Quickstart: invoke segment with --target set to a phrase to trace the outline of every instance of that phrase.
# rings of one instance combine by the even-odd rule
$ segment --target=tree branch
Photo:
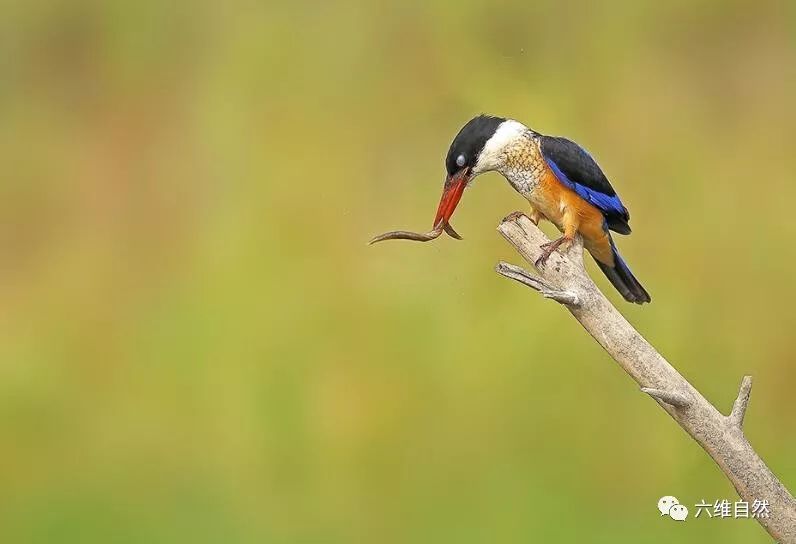
[[[752,376],[744,376],[740,388],[738,395],[735,401],[729,418],[732,424],[740,428],[743,426],[744,419],[746,411],[750,398],[752,383]]]
[[[512,279],[529,287],[539,292],[545,297],[566,305],[576,306],[580,303],[576,293],[558,289],[541,278],[533,275],[521,268],[502,261],[495,267],[497,272],[505,277]]]
[[[768,500],[771,516],[755,518],[776,541],[786,544],[796,544],[796,501],[754,450],[743,433],[742,426],[750,394],[752,381],[750,376],[745,376],[730,415],[725,417],[659,354],[630,324],[599,290],[587,274],[583,265],[582,243],[578,238],[565,253],[554,252],[536,276],[518,267],[500,262],[497,267],[498,273],[517,281],[564,305],[586,330],[641,387],[643,392],[655,398],[663,409],[708,453],[732,483],[741,498],[751,504],[756,500]],[[498,230],[529,263],[534,263],[542,253],[540,246],[550,240],[523,214],[514,213],[503,220]]]
[[[658,400],[679,408],[684,408],[690,405],[690,401],[683,395],[677,392],[652,388],[642,387],[641,391],[649,395]]]

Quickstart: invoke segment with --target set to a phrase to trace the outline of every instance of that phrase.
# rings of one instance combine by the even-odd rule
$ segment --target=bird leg
[[[547,217],[532,206],[530,206],[530,213],[531,214],[527,215],[520,211],[513,212],[505,217],[502,221],[511,221],[516,219],[522,216],[527,216],[532,222],[537,227],[541,219],[547,219]]]
[[[540,212],[535,208],[531,205],[531,213],[529,217],[529,218],[533,223],[534,225],[538,226],[540,220],[545,219],[547,218]]]
[[[523,212],[519,211],[514,211],[503,218],[502,222],[515,221],[521,217],[525,216],[527,217]]]
[[[559,238],[551,242],[544,244],[540,247],[543,251],[539,258],[534,263],[537,268],[544,266],[551,254],[565,244],[570,245],[574,239],[578,229],[579,223],[577,214],[570,207],[565,207],[563,214],[563,235]]]

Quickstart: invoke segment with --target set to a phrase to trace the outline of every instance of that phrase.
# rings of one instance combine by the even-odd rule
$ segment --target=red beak
[[[444,185],[443,192],[438,208],[434,222],[434,228],[447,224],[452,216],[470,178],[469,169],[465,168],[452,175],[447,177]]]

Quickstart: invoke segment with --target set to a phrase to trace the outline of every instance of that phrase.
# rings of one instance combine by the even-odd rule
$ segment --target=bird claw
[[[511,221],[515,221],[521,217],[526,215],[523,212],[519,211],[515,211],[507,215],[503,220],[503,222]]]
[[[550,256],[551,252],[544,251],[541,256],[535,260],[534,264],[537,269],[543,268]]]
[[[546,263],[550,256],[566,242],[571,242],[571,239],[565,236],[563,236],[555,240],[541,245],[539,248],[543,250],[541,255],[535,260],[534,264],[537,269],[545,266]]]

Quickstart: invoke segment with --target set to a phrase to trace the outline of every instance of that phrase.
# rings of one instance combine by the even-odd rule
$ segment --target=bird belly
[[[584,246],[593,256],[596,260],[613,267],[615,265],[613,250],[609,233],[603,225],[603,218],[601,213],[599,221],[593,220],[586,222],[582,222],[578,231],[581,235],[584,242]]]
[[[610,242],[610,237],[604,226],[604,217],[600,210],[582,198],[572,190],[562,184],[555,176],[552,171],[548,170],[534,189],[526,196],[533,207],[540,212],[562,232],[567,230],[568,223],[576,223],[576,232],[582,236],[585,248],[598,260],[611,266],[614,264],[613,253]]]
[[[564,213],[568,207],[578,206],[576,199],[582,200],[574,192],[569,190],[556,180],[551,178],[553,172],[541,177],[538,183],[526,197],[534,208],[540,212],[561,231],[563,232],[564,228]]]

